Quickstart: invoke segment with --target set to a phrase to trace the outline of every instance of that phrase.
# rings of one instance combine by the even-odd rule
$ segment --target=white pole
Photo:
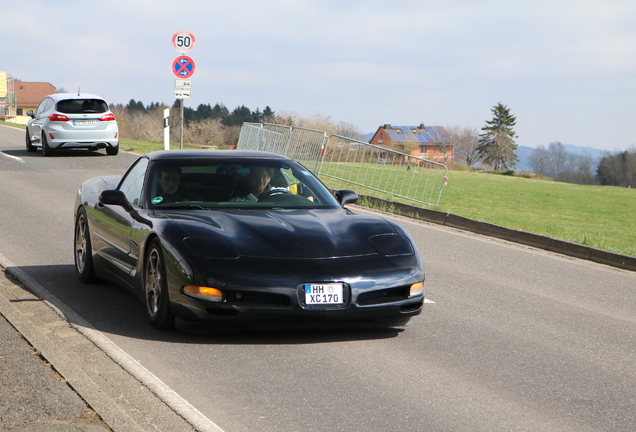
[[[170,148],[170,136],[169,119],[169,115],[170,109],[166,108],[165,110],[164,108],[164,150],[169,150]]]

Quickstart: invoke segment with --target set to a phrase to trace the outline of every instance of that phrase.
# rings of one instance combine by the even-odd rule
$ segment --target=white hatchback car
[[[35,151],[40,146],[45,156],[51,156],[56,149],[85,148],[94,150],[105,147],[107,155],[117,155],[119,148],[119,133],[115,115],[111,112],[107,103],[99,96],[88,94],[59,93],[45,96],[34,113],[32,109],[26,112],[32,118],[27,122],[26,135],[26,145],[27,151]]]

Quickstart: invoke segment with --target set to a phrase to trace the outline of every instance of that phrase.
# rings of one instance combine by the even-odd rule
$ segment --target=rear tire
[[[170,310],[170,305],[163,251],[159,240],[153,239],[149,246],[144,264],[144,299],[146,314],[151,324],[158,329],[167,329],[172,327],[174,323],[174,317]]]
[[[74,249],[75,268],[79,278],[83,282],[87,283],[95,281],[97,278],[94,272],[92,257],[92,250],[88,222],[84,208],[83,207],[79,209],[75,224]]]
[[[45,133],[43,133],[41,138],[42,142],[42,149],[44,156],[53,156],[53,149],[50,148]]]
[[[32,146],[30,135],[27,129],[26,134],[26,150],[29,152],[34,152],[36,151],[36,147]]]
[[[108,146],[107,148],[106,146],[106,151],[107,155],[113,156],[117,155],[119,150],[119,146],[114,147],[110,146]]]

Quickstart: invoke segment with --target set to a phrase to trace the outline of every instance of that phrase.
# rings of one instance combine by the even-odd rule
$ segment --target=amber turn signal
[[[411,297],[423,295],[423,290],[424,282],[420,282],[412,285],[411,284],[409,297]]]
[[[184,286],[183,290],[184,294],[189,295],[193,297],[210,301],[219,302],[223,301],[223,293],[218,289],[210,287],[194,286],[187,285],[189,286]]]

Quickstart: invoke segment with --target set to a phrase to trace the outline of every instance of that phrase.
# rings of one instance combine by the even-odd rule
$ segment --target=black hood
[[[376,216],[352,214],[343,209],[322,209],[316,210],[225,210],[221,212],[211,211],[167,212],[162,215],[176,221],[190,239],[186,242],[193,253],[201,258],[215,256],[217,252],[212,250],[220,244],[225,254],[234,249],[239,256],[265,258],[298,258],[307,259],[360,256],[378,254],[377,250],[369,240],[373,236],[387,234],[394,238],[398,235],[395,229],[388,221]]]

